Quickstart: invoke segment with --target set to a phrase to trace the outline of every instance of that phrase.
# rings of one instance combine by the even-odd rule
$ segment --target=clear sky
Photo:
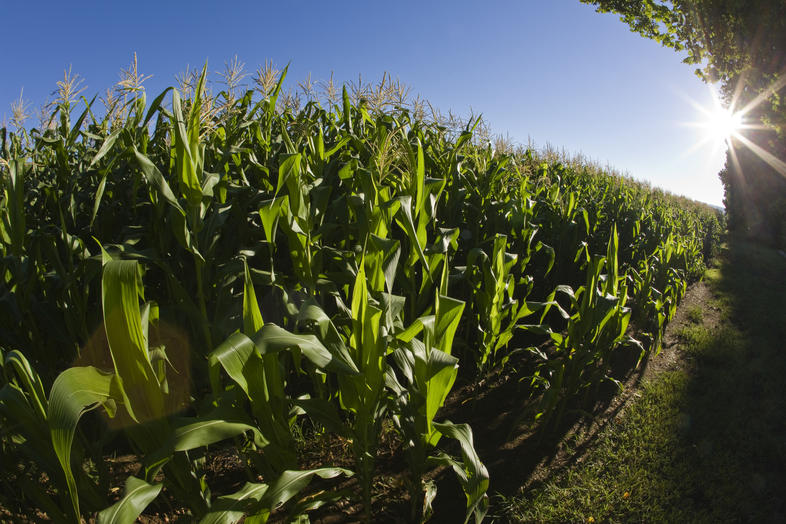
[[[291,86],[311,73],[313,80],[326,80],[333,70],[336,80],[379,79],[387,71],[442,110],[461,114],[482,113],[494,132],[525,144],[529,141],[578,153],[670,191],[719,206],[724,194],[717,174],[724,162],[723,152],[712,143],[696,147],[706,132],[686,123],[707,120],[692,103],[712,108],[711,93],[678,54],[630,32],[615,16],[599,14],[577,0],[397,1],[265,1],[188,2],[136,0],[125,2],[111,0],[63,2],[0,0],[4,45],[0,55],[0,121],[10,117],[10,105],[24,87],[24,97],[34,108],[46,102],[68,66],[85,79],[86,95],[96,95],[113,85],[136,51],[142,73],[155,75],[145,83],[149,99],[174,82],[174,75],[209,61],[210,71],[218,71],[236,54],[250,73],[269,58],[279,67],[290,63]]]

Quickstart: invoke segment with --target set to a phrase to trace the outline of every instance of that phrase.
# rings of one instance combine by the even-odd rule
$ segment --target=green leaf
[[[439,294],[437,304],[435,334],[437,348],[450,356],[455,333],[458,327],[465,304],[465,302]]]
[[[80,133],[82,125],[90,109],[91,104],[95,101],[95,96],[89,103],[83,95],[80,99],[85,103],[86,107],[84,111],[80,115],[77,119],[69,133],[67,138],[68,144],[68,148],[72,146],[78,137]]]
[[[257,300],[247,262],[244,257],[243,261],[244,271],[243,317],[243,330],[248,335],[256,333],[264,324]]]
[[[411,325],[403,331],[397,334],[396,338],[406,343],[409,342],[429,325],[432,325],[432,332],[435,317],[431,315],[416,318]]]
[[[93,158],[88,166],[88,169],[92,168],[94,165],[110,151],[121,131],[122,130],[117,130],[106,137],[104,141],[94,157]]]
[[[159,494],[164,484],[152,485],[135,477],[131,476],[126,479],[125,488],[125,493],[122,499],[98,514],[98,524],[133,524],[144,510]]]
[[[264,390],[262,361],[256,354],[256,347],[253,341],[243,333],[235,332],[210,353],[209,360],[212,369],[216,363],[220,364],[233,381],[237,383],[249,399],[253,400],[257,393]]]
[[[416,201],[415,216],[417,217],[422,211],[424,207],[424,200],[426,195],[425,184],[425,165],[423,149],[420,139],[417,139],[417,153],[416,176],[415,182],[416,184]]]
[[[4,365],[6,369],[13,368],[24,389],[33,403],[35,409],[41,419],[45,420],[47,416],[47,400],[40,377],[23,354],[17,350],[12,350],[6,355]]]
[[[331,149],[327,150],[324,154],[323,160],[327,161],[330,157],[341,149],[345,145],[350,141],[351,137],[345,136],[338,141]]]
[[[226,408],[218,408],[210,415],[203,418],[193,417],[174,419],[167,440],[153,452],[147,454],[144,459],[146,470],[153,471],[163,465],[170,460],[175,452],[186,451],[211,445],[217,442],[243,434],[250,431],[255,445],[262,448],[269,444],[268,440],[263,436],[257,427],[245,422],[234,420],[241,417],[249,418],[243,413],[238,413]],[[217,418],[225,414],[226,418]]]
[[[146,338],[144,334],[138,298],[143,294],[140,283],[138,262],[129,260],[108,260],[104,266],[102,281],[102,289],[104,325],[116,374],[116,378],[126,409],[131,417],[138,422],[160,419],[164,414],[163,394],[151,362]]]
[[[355,373],[359,372],[347,348],[343,338],[331,320],[320,306],[314,300],[308,299],[301,308],[298,315],[298,325],[305,324],[312,324],[316,325],[322,342],[335,358],[343,362]]]
[[[247,483],[240,490],[233,494],[220,497],[215,500],[209,513],[201,520],[199,524],[231,524],[237,522],[245,515],[258,517],[260,522],[266,522],[270,514],[281,505],[298,495],[308,484],[315,475],[325,479],[333,478],[339,475],[351,476],[353,472],[340,468],[321,468],[307,471],[286,471],[270,485],[265,484]]]
[[[410,196],[397,197],[401,204],[399,211],[400,218],[398,221],[402,226],[405,231],[423,266],[425,272],[429,274],[429,266],[427,261],[414,224],[411,207],[412,201]]]
[[[186,122],[183,115],[180,97],[177,90],[172,90],[172,105],[173,123],[172,144],[176,157],[176,169],[181,193],[186,199],[190,208],[194,208],[200,204],[202,197],[202,189],[200,180],[198,151],[194,151],[194,146],[198,146],[199,125],[198,114],[201,103],[201,95],[200,91],[204,78],[200,78],[194,100],[191,105],[188,126],[186,130]],[[196,144],[191,143],[194,137],[198,138]]]
[[[363,322],[365,318],[368,305],[368,298],[367,281],[365,271],[365,260],[364,256],[361,260],[358,271],[356,275],[353,287],[351,302],[352,330],[350,336],[350,345],[355,351],[354,360],[365,373],[364,365],[364,361],[362,357],[363,337]]]
[[[143,124],[145,127],[152,117],[155,111],[159,110],[164,97],[173,88],[170,86],[165,89],[154,99],[149,108],[144,121]]]
[[[381,258],[380,263],[376,266],[382,269],[381,273],[384,277],[384,285],[388,293],[392,293],[397,268],[400,256],[400,241],[393,239],[384,239],[372,234],[370,237],[370,244],[376,252],[373,256]],[[381,287],[378,282],[374,282],[372,286],[376,291],[381,291]]]
[[[304,356],[319,368],[335,372],[347,374],[358,374],[358,369],[332,354],[314,335],[302,335],[294,334],[272,323],[268,323],[263,326],[252,338],[257,347],[262,355],[287,349],[296,348],[300,350]]]
[[[273,482],[263,496],[260,502],[264,507],[274,510],[295,496],[304,489],[315,475],[324,479],[329,479],[340,475],[351,476],[354,474],[350,471],[342,468],[319,468],[317,469],[302,471],[286,471],[277,479]]]
[[[29,438],[34,438],[47,449],[35,449],[36,453],[46,453],[51,447],[51,436],[46,421],[38,416],[31,407],[28,396],[24,394],[20,388],[11,384],[5,384],[0,390],[0,416],[4,417],[9,423],[3,427],[3,435],[12,435],[18,432],[25,434],[26,444],[31,445]]]
[[[607,248],[606,262],[606,266],[608,273],[606,283],[605,292],[608,294],[617,296],[619,280],[618,261],[618,236],[616,224],[614,222],[610,235]]]
[[[234,524],[244,517],[247,513],[260,511],[259,506],[259,501],[264,494],[269,488],[268,484],[260,483],[247,483],[241,489],[232,494],[219,497],[214,501],[210,511],[200,520],[200,524]],[[266,522],[267,516],[261,521]]]
[[[185,217],[185,212],[179,203],[166,180],[156,166],[150,161],[148,157],[139,152],[134,145],[133,150],[138,163],[143,174],[148,183],[155,189],[161,197]]]
[[[102,405],[107,406],[113,398],[113,374],[103,372],[93,367],[74,367],[66,370],[57,377],[50,392],[49,405],[49,424],[53,447],[66,477],[67,488],[70,496],[75,515],[79,517],[79,502],[76,483],[70,464],[71,450],[75,431],[79,420],[84,413]]]
[[[105,190],[106,183],[108,174],[104,174],[101,179],[95,195],[92,213],[90,219],[90,227],[92,228],[100,206]]]
[[[474,514],[476,523],[479,524],[483,519],[488,509],[489,502],[487,492],[489,484],[488,472],[474,449],[472,430],[467,424],[454,424],[448,421],[444,423],[434,423],[434,427],[445,436],[457,440],[461,447],[463,461],[460,463],[451,458],[445,456],[437,458],[437,462],[452,466],[461,484],[467,498],[467,503],[465,523],[469,521],[470,517]]]
[[[254,434],[255,441],[259,447],[264,447],[267,442],[263,435],[254,426],[245,423],[211,418],[206,419],[190,418],[175,419],[173,431],[172,442],[174,451],[186,451],[200,447],[204,447],[249,431]]]
[[[427,441],[430,446],[436,445],[439,439],[439,433],[432,430],[432,424],[437,412],[444,404],[446,398],[452,388],[458,372],[458,359],[438,349],[432,348],[428,355],[426,378],[428,382],[426,392],[426,418],[428,434]]]
[[[285,195],[269,200],[263,201],[261,206],[258,211],[262,222],[266,240],[272,244],[275,242],[275,237],[278,221],[282,214],[282,206],[287,208],[289,200],[289,196]]]
[[[277,185],[273,198],[277,197],[282,188],[286,185],[288,189],[291,203],[295,205],[298,195],[299,191],[292,192],[293,187],[290,183],[291,178],[293,183],[298,183],[301,169],[301,163],[302,155],[298,153],[282,155],[279,167]],[[297,210],[293,208],[293,214],[297,215]]]
[[[25,181],[29,167],[24,158],[19,157],[8,163],[9,177],[3,177],[4,193],[4,211],[0,216],[1,224],[0,237],[10,243],[10,250],[13,255],[21,258],[24,250],[25,239],[27,234],[25,211]]]
[[[346,131],[352,134],[351,108],[351,106],[348,93],[345,84],[342,89],[343,113],[343,119]]]

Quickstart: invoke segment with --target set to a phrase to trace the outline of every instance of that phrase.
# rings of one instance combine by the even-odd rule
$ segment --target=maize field
[[[476,382],[516,361],[530,399],[537,399],[537,424],[557,424],[571,400],[611,378],[610,362],[617,351],[658,352],[662,335],[689,283],[699,277],[718,244],[724,218],[712,209],[585,166],[545,160],[533,152],[503,153],[473,138],[475,121],[455,130],[420,118],[403,107],[373,108],[344,91],[332,102],[310,100],[300,109],[280,104],[286,69],[268,90],[212,96],[205,90],[206,68],[189,91],[169,88],[148,103],[144,89],[131,90],[118,113],[98,117],[91,101],[64,96],[52,108],[47,126],[0,131],[0,506],[19,512],[31,507],[55,522],[133,522],[147,509],[176,507],[197,522],[308,521],[308,513],[348,499],[360,508],[358,519],[373,522],[382,439],[395,441],[397,459],[406,463],[407,521],[428,521],[439,494],[429,472],[439,466],[453,472],[462,488],[464,521],[482,522],[488,506],[490,479],[466,422],[446,420],[440,413],[456,381]],[[352,466],[303,467],[299,451],[303,435],[330,435],[346,443]],[[230,447],[240,456],[246,481],[238,490],[221,492],[208,470],[212,451]],[[132,453],[140,467],[120,483],[105,467],[105,458]]]

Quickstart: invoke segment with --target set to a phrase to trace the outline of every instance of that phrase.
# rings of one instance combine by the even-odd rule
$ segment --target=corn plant
[[[292,333],[274,324],[264,324],[247,267],[245,273],[243,310],[243,331],[232,335],[212,352],[209,358],[214,392],[218,394],[222,392],[218,378],[220,367],[242,391],[250,405],[254,425],[267,437],[263,446],[264,454],[261,461],[256,461],[258,468],[269,476],[278,475],[296,466],[296,455],[295,440],[292,429],[298,407],[318,418],[321,414],[313,412],[324,407],[307,402],[295,403],[285,392],[286,382],[280,354],[289,350],[296,351],[312,362],[316,370],[358,375],[358,371],[353,361],[346,354],[333,353],[312,335]]]
[[[436,495],[436,484],[422,480],[427,467],[435,463],[446,463],[454,467],[467,497],[466,521],[474,514],[477,522],[482,520],[488,506],[486,491],[488,484],[488,474],[474,448],[471,430],[467,425],[455,425],[449,422],[439,424],[433,421],[452,387],[458,373],[458,359],[451,355],[453,341],[465,304],[447,296],[447,279],[443,277],[437,298],[435,314],[419,318],[413,325],[399,334],[397,339],[405,343],[392,353],[401,379],[392,369],[388,370],[386,382],[396,396],[396,423],[403,436],[409,468],[410,521],[427,521],[432,515],[431,504]],[[444,454],[437,457],[429,457],[429,451],[437,445],[443,435],[459,440],[464,460],[458,461]],[[415,336],[423,332],[422,340]]]
[[[69,368],[57,377],[50,392],[48,421],[53,446],[65,476],[74,516],[80,517],[79,495],[70,460],[74,434],[79,420],[86,411],[100,407],[111,417],[118,415],[124,418],[130,438],[145,456],[144,482],[150,484],[158,472],[164,467],[167,486],[187,503],[198,516],[208,509],[207,493],[193,473],[194,469],[188,458],[188,451],[255,429],[247,425],[218,419],[170,419],[167,404],[169,393],[167,386],[165,353],[161,349],[154,351],[149,347],[149,323],[156,323],[156,307],[148,303],[140,310],[138,299],[144,294],[140,282],[140,269],[136,261],[111,260],[105,253],[103,289],[104,326],[114,370],[110,372],[91,366]],[[261,443],[265,438],[257,431],[255,438]],[[123,410],[118,414],[119,405]]]
[[[477,327],[479,334],[477,338],[480,350],[475,353],[476,367],[482,371],[505,361],[499,354],[508,344],[512,338],[520,320],[534,312],[515,296],[516,281],[513,270],[519,261],[515,255],[506,252],[507,240],[506,235],[497,235],[494,240],[492,255],[487,255],[481,248],[475,248],[469,252],[465,272],[465,276],[471,287],[471,292],[475,305],[474,312],[475,318],[472,325]]]
[[[58,482],[65,482],[64,477],[50,438],[48,422],[50,404],[40,378],[24,355],[14,350],[3,356],[3,385],[0,389],[0,417],[2,421],[3,446],[1,455],[3,467],[10,471],[16,470],[16,465],[22,458],[24,469],[17,474],[14,484],[9,476],[4,478],[4,493],[10,495],[21,489],[20,495],[31,500],[46,511],[50,518],[58,522],[68,522],[71,514],[71,503],[67,490],[62,490],[54,497],[45,488],[29,478],[29,472],[42,471]],[[104,499],[80,467],[73,482],[82,487],[83,495],[93,507],[100,507]],[[5,507],[11,507],[12,500],[4,500]]]
[[[556,345],[554,357],[545,362],[540,373],[546,375],[548,386],[541,403],[540,416],[547,418],[554,414],[554,424],[559,424],[567,402],[581,390],[598,383],[602,379],[614,380],[605,373],[611,353],[625,340],[631,312],[625,305],[627,298],[627,285],[624,278],[619,276],[617,259],[618,241],[616,229],[612,229],[606,256],[593,255],[587,265],[585,284],[574,291],[570,286],[561,285],[554,292],[569,299],[568,312],[557,304],[555,306],[567,321],[567,327],[564,333],[551,331],[549,335]],[[601,274],[605,265],[607,274]]]

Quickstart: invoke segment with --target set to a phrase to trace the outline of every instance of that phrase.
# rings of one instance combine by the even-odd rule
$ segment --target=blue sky
[[[705,132],[685,124],[706,119],[690,102],[712,108],[711,92],[676,53],[632,33],[614,15],[602,15],[577,0],[489,0],[483,3],[464,1],[364,1],[152,2],[23,2],[0,0],[5,45],[0,57],[0,120],[10,116],[10,105],[24,87],[24,98],[36,108],[47,101],[67,66],[84,78],[90,97],[113,85],[136,51],[142,73],[154,75],[145,83],[149,99],[174,82],[174,75],[208,60],[210,71],[218,71],[236,54],[250,72],[269,58],[280,67],[290,62],[291,86],[311,73],[313,81],[327,79],[333,71],[336,80],[378,79],[388,71],[438,108],[462,114],[482,113],[493,130],[525,145],[530,139],[538,146],[549,145],[588,157],[673,192],[720,206],[724,195],[717,175],[725,155],[711,143],[695,149]]]

